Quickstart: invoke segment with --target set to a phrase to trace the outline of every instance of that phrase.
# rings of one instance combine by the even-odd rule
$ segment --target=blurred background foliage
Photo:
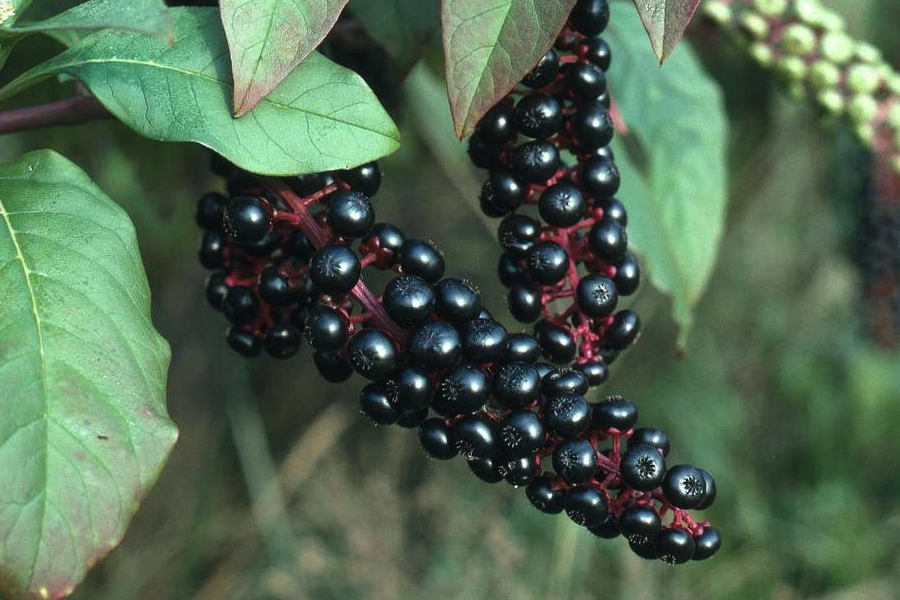
[[[646,285],[635,301],[646,322],[641,342],[618,361],[603,392],[624,394],[640,405],[642,423],[670,429],[675,447],[671,461],[697,463],[716,475],[721,495],[707,516],[726,535],[722,552],[710,561],[673,568],[635,558],[622,543],[597,540],[562,518],[548,517],[531,508],[520,490],[476,481],[462,461],[427,461],[411,430],[372,427],[356,414],[357,380],[333,387],[318,378],[306,352],[286,363],[263,358],[250,364],[224,348],[222,318],[207,308],[202,290],[205,275],[194,256],[198,235],[192,216],[196,196],[221,184],[208,174],[208,154],[199,147],[151,143],[112,122],[3,137],[0,162],[37,147],[53,147],[79,163],[134,218],[154,295],[154,321],[174,348],[168,407],[182,434],[173,456],[118,550],[94,570],[74,597],[80,599],[402,599],[449,598],[583,599],[612,597],[691,599],[887,599],[900,597],[900,356],[875,349],[861,336],[855,247],[860,157],[840,128],[822,128],[814,112],[795,103],[742,56],[709,32],[694,30],[695,44],[725,91],[731,126],[731,190],[726,231],[715,274],[699,307],[685,355],[679,357],[667,299]],[[420,66],[402,88],[392,88],[404,139],[402,150],[382,163],[386,181],[378,199],[379,217],[434,240],[446,251],[450,273],[475,280],[495,315],[504,315],[502,290],[493,277],[497,246],[473,208],[480,175],[459,162],[457,145],[428,124],[445,106],[420,102],[431,90]],[[895,66],[900,66],[897,3],[890,0],[837,0],[827,3],[847,16],[852,33],[880,43]],[[60,92],[49,83],[19,101],[33,104]],[[19,52],[30,64],[39,57]]]

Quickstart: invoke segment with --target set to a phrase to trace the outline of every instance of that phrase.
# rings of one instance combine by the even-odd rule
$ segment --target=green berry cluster
[[[721,27],[734,32],[756,62],[773,70],[788,86],[790,92],[799,98],[811,97],[829,115],[847,117],[859,139],[883,157],[887,157],[893,169],[900,174],[900,75],[883,59],[879,50],[870,44],[852,38],[845,30],[845,22],[838,14],[826,8],[817,0],[707,0],[702,6],[703,15]]]

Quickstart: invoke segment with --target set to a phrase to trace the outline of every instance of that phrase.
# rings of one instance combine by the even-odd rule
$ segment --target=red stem
[[[0,135],[40,128],[61,125],[74,125],[83,124],[99,118],[108,118],[113,117],[95,97],[78,94],[69,98],[41,105],[0,112]]]

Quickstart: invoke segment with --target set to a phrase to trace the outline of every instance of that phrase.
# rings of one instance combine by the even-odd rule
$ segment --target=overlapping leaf
[[[176,438],[177,431],[165,413],[165,392],[170,350],[150,322],[149,291],[132,225],[127,216],[75,165],[49,150],[28,154],[14,164],[0,165],[0,426],[0,593],[5,600],[60,598],[70,592],[93,563],[117,545],[140,500],[153,484]]]
[[[147,137],[168,141],[194,141],[209,146],[239,166],[258,174],[285,175],[352,167],[381,157],[398,148],[399,132],[363,79],[314,52],[245,118],[233,119],[231,112],[232,89],[226,42],[216,9],[178,8],[170,10],[175,22],[174,47],[155,37],[108,31],[95,33],[60,55],[20,76],[0,91],[0,101],[45,78],[62,73],[83,81],[106,107],[123,122]]]
[[[316,48],[334,24],[348,0],[221,0],[221,16],[229,46],[234,82],[233,101],[234,115],[242,116],[252,109],[284,79],[300,62]]]
[[[420,57],[422,49],[433,40],[439,39],[440,25],[440,4],[436,2],[424,2],[420,0],[351,0],[349,7],[355,17],[363,26],[367,32],[387,50],[403,72],[412,67]]]
[[[444,0],[442,4],[443,38],[446,74],[450,103],[457,135],[461,137],[472,131],[480,118],[521,80],[548,50],[566,21],[577,0]]]
[[[49,18],[35,22],[17,22],[14,26],[0,30],[0,33],[23,34],[42,32],[56,34],[72,34],[107,29],[114,29],[137,32],[167,37],[171,35],[172,21],[167,8],[162,0],[129,0],[125,3],[120,0],[90,0]],[[72,40],[78,40],[76,35]]]
[[[645,29],[650,39],[653,50],[661,63],[669,56],[683,36],[686,29],[692,19],[701,0],[633,0]]]
[[[612,96],[627,125],[645,150],[647,193],[626,191],[633,171],[623,162],[623,199],[629,207],[629,233],[643,255],[652,281],[673,297],[675,317],[685,335],[691,322],[693,309],[703,293],[714,266],[723,229],[727,196],[726,156],[727,124],[719,88],[706,74],[690,49],[684,47],[662,70],[641,42],[641,23],[630,6],[614,3],[608,39],[615,55],[609,74]],[[617,155],[624,162],[624,148],[618,147]]]

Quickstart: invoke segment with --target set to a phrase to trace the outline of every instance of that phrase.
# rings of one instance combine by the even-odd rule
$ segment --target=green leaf
[[[646,171],[647,193],[627,192],[621,196],[629,207],[629,235],[642,253],[651,279],[656,286],[672,296],[674,316],[682,328],[683,343],[692,319],[692,312],[704,291],[714,266],[723,229],[727,197],[726,155],[727,145],[727,124],[720,90],[704,71],[692,51],[688,47],[673,56],[662,70],[640,41],[641,23],[628,5],[613,3],[610,28],[606,36],[616,55],[608,74],[612,96],[628,128],[643,148],[647,159]],[[624,172],[622,179],[625,184],[633,177],[633,172]],[[620,144],[617,157],[623,160],[625,151]]]
[[[110,200],[77,166],[52,151],[36,151],[0,168],[0,390],[0,491],[0,532],[0,595],[7,600],[59,598],[70,593],[91,565],[117,545],[138,505],[157,478],[178,433],[165,411],[165,389],[170,350],[151,323],[149,291],[132,224],[123,210]]]
[[[393,152],[399,145],[399,132],[370,89],[359,76],[314,52],[245,118],[234,120],[230,108],[232,94],[226,41],[215,8],[171,8],[175,24],[175,47],[157,38],[128,33],[103,31],[93,34],[71,49],[23,74],[0,91],[0,101],[45,78],[64,73],[82,81],[114,115],[141,134],[162,141],[195,141],[210,147],[244,169],[261,174],[286,175],[346,168],[374,160]]]
[[[422,0],[352,0],[349,7],[353,15],[373,38],[386,49],[393,59],[398,62],[402,71],[407,71],[417,62],[425,46],[439,38],[440,26],[440,7],[438,2],[422,2]]]
[[[460,138],[472,131],[480,118],[521,80],[548,50],[565,23],[577,0],[445,0],[442,4],[443,40],[448,91],[456,132]]]
[[[106,29],[112,29],[137,32],[170,38],[172,31],[172,20],[165,4],[160,0],[129,0],[125,3],[121,0],[91,0],[71,8],[59,14],[37,22],[19,23],[3,30],[15,34],[38,33],[68,34]]]
[[[637,9],[646,32],[650,39],[652,48],[661,63],[669,56],[683,36],[686,29],[692,19],[701,0],[633,0]]]
[[[32,0],[0,0],[0,26],[8,26],[14,23],[26,8],[31,4]]]
[[[251,110],[285,78],[298,64],[316,48],[334,24],[348,0],[221,0],[221,16],[230,50],[234,82],[234,114],[239,117]]]

